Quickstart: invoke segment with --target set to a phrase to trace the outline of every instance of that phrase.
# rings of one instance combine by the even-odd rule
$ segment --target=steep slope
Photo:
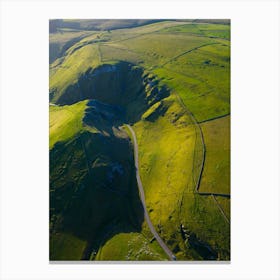
[[[127,237],[140,242],[147,239],[141,233],[143,221],[143,211],[136,184],[133,156],[133,148],[126,133],[118,127],[125,122],[133,122],[139,119],[146,107],[168,94],[166,89],[160,89],[155,93],[146,92],[145,85],[149,80],[139,68],[133,68],[129,65],[121,63],[116,65],[106,65],[93,70],[89,70],[80,80],[81,90],[77,97],[83,99],[92,97],[99,98],[78,102],[71,105],[60,106],[54,105],[50,106],[50,247],[50,260],[68,259],[92,259],[105,242],[118,233],[127,233]],[[136,252],[141,246],[135,247],[137,250],[132,252],[135,258],[146,258],[165,259],[164,254],[158,246],[147,247],[147,251]],[[130,78],[134,85],[123,87],[121,82]],[[76,249],[72,251],[67,248],[72,241]],[[74,93],[66,91],[63,97],[73,96]],[[114,84],[112,75],[119,77]],[[112,83],[106,88],[108,84],[108,79],[112,79]],[[90,90],[91,85],[94,85],[94,89]],[[131,231],[135,234],[130,236]]]
[[[50,245],[50,260],[67,259],[89,259],[91,254],[95,250],[113,234],[120,232],[139,232],[143,221],[142,207],[139,198],[135,182],[132,152],[127,136],[115,127],[112,131],[112,125],[106,116],[110,113],[114,115],[114,110],[104,109],[101,105],[95,102],[88,102],[87,108],[84,112],[83,126],[78,130],[75,122],[68,122],[68,118],[61,118],[58,125],[60,130],[51,134],[51,140],[54,144],[50,151]],[[59,142],[55,142],[58,137],[56,133],[60,134],[65,128],[72,129],[73,134]],[[104,121],[96,129],[90,122],[90,114],[94,114]],[[72,236],[72,246],[76,246],[76,251],[65,253],[69,244],[65,243],[64,236]],[[59,110],[64,113],[66,107],[74,113],[77,105],[58,107],[53,111],[57,115]],[[77,249],[80,254],[77,256]]]

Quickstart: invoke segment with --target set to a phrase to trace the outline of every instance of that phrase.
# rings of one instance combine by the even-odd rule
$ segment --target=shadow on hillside
[[[126,122],[133,123],[139,121],[146,110],[155,103],[170,95],[170,93],[166,86],[158,87],[158,81],[149,79],[143,68],[137,66],[127,62],[119,62],[115,64],[104,64],[96,68],[90,68],[81,75],[76,83],[69,85],[63,93],[59,97],[56,103],[62,105],[70,105],[82,100],[98,100],[99,104],[107,105],[107,110],[109,106],[119,107],[123,112],[122,120]],[[52,91],[52,98],[57,94],[55,88]]]
[[[81,257],[83,259],[90,259],[91,254],[95,251],[114,235],[119,233],[132,232],[140,232],[144,218],[144,214],[142,204],[140,200],[135,175],[135,170],[133,156],[133,148],[128,139],[120,138],[113,136],[107,137],[101,134],[94,134],[85,132],[75,139],[67,143],[61,143],[54,146],[50,153],[50,214],[52,225],[50,228],[50,234],[55,234],[55,232],[63,232],[70,233],[79,238],[87,241],[87,246]],[[60,250],[60,248],[51,248],[51,250]],[[50,257],[53,261],[52,251]]]
[[[66,143],[57,143],[50,152],[50,235],[60,232],[71,233],[80,239],[86,241],[87,245],[81,258],[85,260],[93,257],[95,252],[111,238],[118,233],[140,232],[144,218],[144,213],[137,186],[133,154],[133,147],[129,139],[118,135],[122,133],[113,129],[125,123],[132,124],[140,120],[147,109],[159,102],[170,94],[166,87],[158,87],[158,81],[148,77],[141,68],[125,62],[120,62],[115,65],[103,65],[95,69],[88,69],[79,79],[77,83],[68,87],[58,100],[58,104],[72,104],[82,100],[89,99],[83,120],[83,124],[88,127],[90,131],[80,133]],[[161,115],[165,114],[166,108],[161,106],[151,114],[147,121],[154,121]],[[50,253],[50,259],[54,260],[55,254]],[[51,251],[60,250],[62,248],[51,248]]]

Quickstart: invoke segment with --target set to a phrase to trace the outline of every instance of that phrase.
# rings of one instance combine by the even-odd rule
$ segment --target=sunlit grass
[[[209,192],[226,194],[230,194],[230,172],[229,174],[230,166],[230,115],[222,118],[203,123],[201,125],[203,133],[206,146],[206,157],[203,174],[199,190],[202,192]]]
[[[70,139],[83,128],[82,120],[86,106],[87,101],[83,101],[70,106],[66,105],[67,106],[50,106],[50,118],[49,123],[50,127],[49,142],[50,150],[54,145],[54,144],[60,141],[65,141]]]

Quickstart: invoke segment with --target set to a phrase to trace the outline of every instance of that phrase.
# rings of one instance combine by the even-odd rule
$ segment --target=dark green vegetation
[[[50,22],[50,103],[50,154],[50,260],[167,260],[165,253],[154,239],[145,221],[136,181],[131,136],[123,125],[127,123],[131,124],[136,134],[139,147],[139,168],[151,221],[163,240],[179,260],[230,260],[230,184],[229,180],[230,160],[229,154],[230,120],[230,27],[226,20],[206,21],[163,21],[153,22],[137,20],[126,21],[94,20],[57,20]]]

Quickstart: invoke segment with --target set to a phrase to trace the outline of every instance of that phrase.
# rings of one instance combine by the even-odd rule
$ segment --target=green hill
[[[136,182],[131,134],[124,128],[124,124],[131,124],[136,134],[139,147],[139,170],[145,193],[145,199],[151,220],[156,230],[178,260],[230,260],[230,185],[229,178],[230,166],[229,147],[230,127],[230,26],[226,21],[205,22],[187,21],[131,22],[63,20],[51,23],[54,32],[50,34],[50,51],[56,44],[58,49],[51,54],[49,91],[51,104],[50,109],[50,260],[168,260],[167,256],[153,236],[145,220]]]

